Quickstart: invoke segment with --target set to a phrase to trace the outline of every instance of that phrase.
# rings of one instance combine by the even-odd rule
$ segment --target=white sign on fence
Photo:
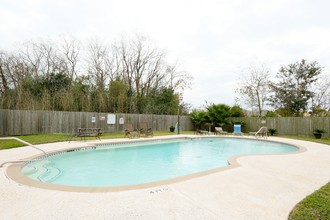
[[[119,120],[119,124],[123,125],[124,123],[124,118],[122,116]]]
[[[107,119],[107,124],[116,124],[116,115],[112,114],[108,114]]]

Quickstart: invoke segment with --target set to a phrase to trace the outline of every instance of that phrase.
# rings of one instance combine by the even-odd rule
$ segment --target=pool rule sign
[[[96,121],[96,117],[93,116],[92,119],[92,123],[93,127],[92,125],[93,129],[95,126],[94,126]]]
[[[121,117],[119,119],[119,124],[122,125],[124,124],[124,119],[125,118]]]

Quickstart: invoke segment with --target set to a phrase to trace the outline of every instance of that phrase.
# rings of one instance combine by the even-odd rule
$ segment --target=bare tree
[[[97,111],[106,111],[108,104],[107,89],[110,84],[110,80],[114,78],[114,59],[111,53],[110,47],[104,44],[98,39],[93,39],[95,40],[91,41],[88,47],[88,57],[87,61],[88,69],[88,75],[91,81],[91,88],[93,89],[95,100],[95,106],[98,106],[98,109],[94,109]]]
[[[129,103],[134,104],[129,107],[129,111],[137,110],[138,112],[142,112],[145,104],[145,98],[150,95],[151,91],[153,91],[164,78],[165,74],[164,69],[164,52],[160,50],[150,42],[150,40],[145,37],[137,35],[134,39],[127,40],[123,40],[116,46],[117,50],[118,57],[120,57],[121,63],[122,76],[123,80],[127,83],[128,87],[128,93]]]
[[[330,114],[330,75],[322,75],[319,80],[315,83],[313,90],[314,95],[312,99],[312,111],[314,115],[321,116],[325,116],[329,114]]]
[[[176,61],[176,63],[172,65],[168,65],[166,68],[166,72],[167,82],[173,90],[178,92],[181,93],[182,93],[184,89],[190,88],[193,77],[189,74],[187,72],[178,70],[178,64]]]
[[[4,52],[0,51],[0,94],[1,100],[0,107],[3,108],[7,108],[7,103],[9,88],[9,81],[8,83],[9,77],[7,76],[6,65],[6,60],[7,56]]]
[[[59,44],[54,41],[48,40],[39,40],[37,41],[28,41],[23,44],[19,51],[19,56],[25,66],[26,70],[29,70],[29,74],[28,80],[25,81],[25,92],[31,92],[35,97],[35,99],[39,99],[43,109],[48,109],[63,110],[63,102],[67,107],[64,109],[69,109],[70,107],[63,97],[69,97],[67,89],[70,88],[72,78],[71,77],[73,73],[72,67],[74,68],[60,51]],[[67,54],[72,54],[69,50],[66,50]],[[72,62],[76,62],[76,60],[71,60]]]
[[[31,73],[30,69],[25,64],[17,55],[1,52],[0,57],[0,80],[1,84],[0,87],[2,99],[2,104],[3,108],[12,108],[19,109],[30,108],[32,104],[31,100],[29,100],[29,94],[25,93],[24,88],[25,83],[28,79]]]
[[[97,39],[89,43],[86,47],[82,47],[78,41],[69,36],[62,36],[56,40],[52,39],[41,39],[28,41],[23,44],[12,54],[0,52],[0,87],[1,107],[5,105],[10,108],[23,109],[72,110],[97,111],[108,112],[109,110],[133,113],[156,112],[163,114],[169,113],[168,106],[178,106],[177,101],[184,88],[189,86],[190,76],[183,71],[178,71],[177,64],[169,65],[166,61],[165,52],[157,47],[150,39],[137,34],[134,38],[124,39],[120,42],[109,46]],[[4,105],[4,96],[8,102]],[[171,113],[177,109],[171,107]],[[80,47],[84,49],[81,53]],[[81,56],[87,58],[82,60]],[[155,104],[161,106],[156,108]]]
[[[252,112],[257,109],[258,116],[262,116],[263,111],[269,94],[269,86],[268,88],[270,72],[269,68],[263,66],[260,67],[250,67],[247,74],[243,76],[240,82],[239,88],[237,88],[235,92],[237,93],[238,99],[242,101],[247,105],[251,107]]]
[[[25,42],[20,46],[18,54],[20,58],[25,64],[31,68],[31,75],[36,76],[38,76],[40,73],[41,69],[41,65],[43,54],[39,46],[36,42],[30,41],[26,41],[28,42]]]
[[[88,47],[88,56],[87,60],[88,68],[88,74],[93,80],[94,85],[100,90],[104,91],[110,80],[114,78],[114,58],[112,57],[110,47],[104,44],[98,39],[93,39],[95,40],[91,41]]]
[[[70,79],[74,79],[77,77],[78,73],[78,59],[80,51],[80,44],[77,40],[72,37],[66,36],[62,36],[61,38],[60,45],[60,49],[59,49],[62,56],[63,62],[66,68],[65,68],[67,73],[70,78]]]

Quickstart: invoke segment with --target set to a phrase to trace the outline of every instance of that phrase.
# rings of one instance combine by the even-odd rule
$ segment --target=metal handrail
[[[0,139],[3,140],[16,140],[29,146],[40,151],[45,155],[47,155],[47,153],[43,150],[27,142],[15,137],[1,137]],[[12,161],[7,161],[1,164],[0,167],[0,169],[4,165],[8,163],[16,163],[25,162],[34,161],[32,160],[14,160]]]

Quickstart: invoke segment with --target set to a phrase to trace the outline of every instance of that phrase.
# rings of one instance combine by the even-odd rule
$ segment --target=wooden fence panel
[[[244,130],[244,132],[257,131],[260,127],[265,126],[269,128],[276,129],[279,134],[286,135],[311,136],[312,136],[315,129],[321,129],[326,132],[322,135],[325,137],[330,137],[330,117],[279,117],[269,118],[263,119],[255,117],[249,118],[232,118],[231,121],[241,121],[246,123]],[[262,119],[266,121],[265,125],[261,123]]]
[[[145,123],[154,130],[163,131],[168,131],[170,126],[175,126],[178,121],[178,115],[158,115],[146,114],[142,115],[136,114],[132,114],[116,113],[116,124],[107,124],[107,119],[108,113],[78,112],[41,111],[17,110],[0,110],[0,136],[37,134],[50,133],[71,133],[81,127],[100,127],[106,132],[119,132],[124,130],[124,125],[119,124],[119,119],[124,118],[125,124],[129,123],[133,124],[133,128],[140,129],[140,124]],[[286,135],[292,135],[311,136],[316,128],[324,130],[323,137],[330,137],[330,117],[279,117],[262,119],[255,117],[249,118],[231,118],[232,123],[240,121],[245,122],[244,132],[257,131],[262,125],[262,120],[266,121],[265,125],[269,128],[273,128],[277,130],[279,134]],[[193,130],[193,126],[189,116],[179,116],[180,124],[182,130]],[[92,123],[92,117],[95,117],[95,123]]]
[[[168,131],[170,126],[177,124],[178,117],[171,115],[157,115],[147,114],[143,115],[137,114],[114,114],[116,117],[116,124],[107,124],[107,119],[108,113],[82,112],[71,112],[49,111],[39,111],[17,110],[0,110],[0,136],[21,135],[52,133],[71,133],[81,127],[91,128],[94,127],[102,128],[104,132],[119,132],[124,130],[124,125],[119,124],[119,119],[124,117],[125,124],[129,123],[133,124],[133,128],[140,129],[140,123],[147,123],[148,127],[152,128],[153,130]],[[180,116],[181,127],[185,130],[192,130],[193,126],[189,116]],[[95,123],[92,122],[92,117],[95,117]]]
[[[8,134],[8,130],[6,128],[8,116],[7,115],[8,112],[4,110],[0,110],[0,136],[2,133],[2,136],[7,136]]]

